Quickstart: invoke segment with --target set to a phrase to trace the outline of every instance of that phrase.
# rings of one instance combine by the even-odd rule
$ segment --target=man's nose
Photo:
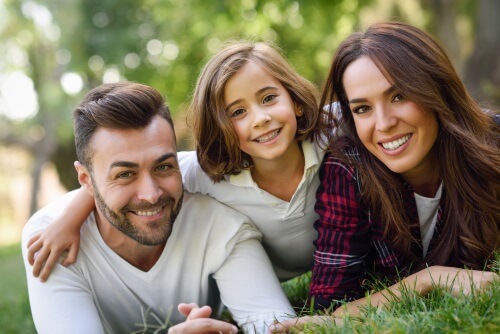
[[[140,179],[138,193],[138,200],[146,201],[154,205],[162,195],[162,191],[157,180],[151,176],[145,176]]]

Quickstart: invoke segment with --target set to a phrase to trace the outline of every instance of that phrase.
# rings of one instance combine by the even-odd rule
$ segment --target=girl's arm
[[[66,251],[68,251],[67,257],[63,260],[62,265],[66,266],[76,262],[80,239],[80,229],[83,224],[95,207],[94,199],[89,194],[83,187],[78,190],[77,195],[73,198],[60,216],[42,232],[31,238],[28,243],[28,261],[33,267],[33,273],[34,277],[39,277],[42,282],[46,281],[59,258]]]
[[[409,276],[384,290],[371,294],[366,297],[350,302],[336,309],[332,315],[305,316],[297,319],[291,319],[280,323],[276,323],[270,327],[270,332],[274,333],[278,333],[293,329],[300,329],[308,323],[318,324],[325,323],[339,322],[339,318],[347,315],[354,316],[359,316],[364,307],[370,305],[376,307],[382,307],[386,305],[391,301],[398,300],[403,294],[412,293],[419,295],[424,295],[435,289],[443,289],[450,292],[455,296],[462,294],[468,295],[474,291],[480,292],[493,282],[500,279],[500,276],[494,272],[462,269],[458,268],[441,266],[432,266]]]

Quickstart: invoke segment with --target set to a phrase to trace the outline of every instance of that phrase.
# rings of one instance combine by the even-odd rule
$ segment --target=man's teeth
[[[398,148],[407,142],[411,136],[410,134],[392,142],[382,143],[383,148],[387,150],[394,150]]]
[[[161,208],[158,209],[153,211],[136,211],[135,213],[139,216],[152,216],[157,214],[163,209]]]
[[[280,131],[279,129],[273,132],[255,139],[255,141],[259,142],[260,143],[266,142],[273,139],[278,136],[278,135]]]

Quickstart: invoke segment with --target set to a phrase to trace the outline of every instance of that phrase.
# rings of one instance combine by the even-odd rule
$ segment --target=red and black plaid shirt
[[[331,306],[340,306],[339,301],[350,301],[364,296],[363,280],[375,277],[392,280],[398,277],[402,278],[409,275],[412,264],[402,259],[383,235],[383,223],[372,216],[369,209],[360,200],[361,183],[355,169],[344,164],[334,157],[326,154],[320,173],[321,184],[317,192],[315,211],[319,214],[319,219],[315,223],[315,228],[318,232],[318,237],[315,243],[316,248],[310,293],[316,308],[327,308]],[[423,255],[417,209],[413,192],[409,186],[404,189],[403,197],[408,211],[408,216],[412,218],[410,222],[412,234],[416,241],[412,246],[412,252],[421,259]],[[442,218],[440,205],[434,234],[429,247],[429,253],[435,241],[438,236]],[[358,159],[356,150],[352,150],[349,154],[352,159]],[[444,193],[444,188],[441,203],[443,203]]]

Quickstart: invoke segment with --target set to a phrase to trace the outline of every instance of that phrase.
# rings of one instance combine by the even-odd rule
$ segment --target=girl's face
[[[347,96],[358,136],[365,147],[392,171],[403,175],[405,179],[432,175],[436,172],[437,160],[431,152],[438,134],[438,125],[436,117],[433,113],[425,111],[412,101],[406,100],[384,76],[372,60],[368,57],[361,57],[347,67],[343,76],[343,83]]]
[[[262,161],[269,161],[284,158],[291,152],[290,148],[292,143],[297,143],[295,137],[297,129],[297,122],[296,117],[298,109],[293,102],[288,92],[277,79],[272,76],[261,66],[253,62],[249,61],[229,79],[225,86],[224,93],[224,102],[227,113],[233,124],[238,137],[241,150],[251,156],[255,165]]]

